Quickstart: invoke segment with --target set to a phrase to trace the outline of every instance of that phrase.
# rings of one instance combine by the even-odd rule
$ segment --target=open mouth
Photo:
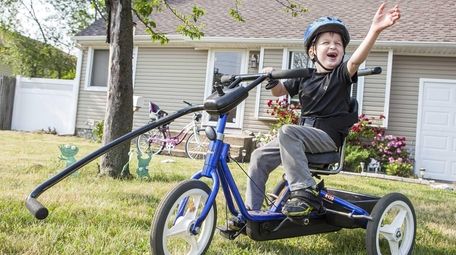
[[[337,58],[338,54],[336,53],[328,53],[327,56],[331,58]]]

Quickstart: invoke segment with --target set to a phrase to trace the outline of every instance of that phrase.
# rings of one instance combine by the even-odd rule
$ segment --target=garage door
[[[420,79],[420,89],[418,111],[416,146],[416,171],[421,168],[426,168],[425,177],[435,179],[450,181],[456,181],[456,80]]]

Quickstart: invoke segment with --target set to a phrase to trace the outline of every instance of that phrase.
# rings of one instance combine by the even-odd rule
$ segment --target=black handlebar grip
[[[26,201],[26,206],[27,208],[34,217],[40,220],[45,219],[48,215],[48,209],[43,206],[39,201],[34,198],[30,197],[28,197]]]
[[[309,69],[305,68],[298,68],[300,69],[296,69],[284,70],[274,71],[270,73],[270,78],[273,79],[285,79],[302,78],[309,77],[310,75]]]
[[[382,68],[380,67],[376,67],[372,68],[368,68],[360,69],[358,71],[358,76],[360,76],[373,75],[382,73]]]

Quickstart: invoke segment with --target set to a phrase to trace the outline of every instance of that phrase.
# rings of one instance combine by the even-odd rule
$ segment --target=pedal
[[[239,234],[239,232],[238,231],[229,229],[225,226],[217,226],[217,228],[220,232],[221,236],[229,240],[234,240]]]

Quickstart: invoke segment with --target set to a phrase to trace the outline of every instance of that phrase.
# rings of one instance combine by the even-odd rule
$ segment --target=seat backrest
[[[306,153],[311,171],[314,174],[336,174],[342,170],[343,168],[344,155],[345,139],[338,151],[331,152],[319,153],[314,154]],[[356,98],[351,98],[349,106],[349,111],[351,120],[354,125],[358,120],[358,103]],[[336,163],[338,163],[337,168],[330,167]]]

